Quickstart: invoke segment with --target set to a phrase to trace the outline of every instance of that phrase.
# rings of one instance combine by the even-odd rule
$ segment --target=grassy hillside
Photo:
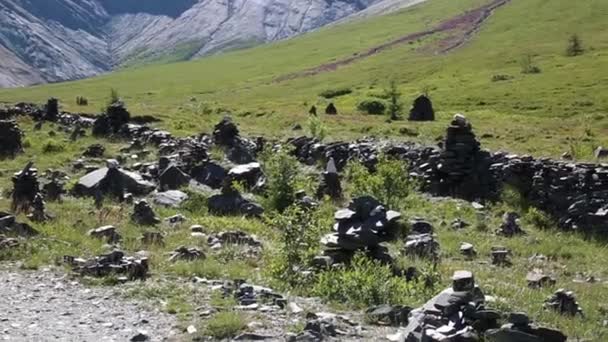
[[[0,101],[42,101],[51,96],[59,97],[68,110],[95,112],[102,106],[110,88],[117,88],[134,112],[154,114],[164,119],[166,127],[184,133],[205,130],[226,110],[242,117],[238,120],[247,132],[257,134],[291,134],[289,130],[296,123],[305,123],[308,108],[313,104],[323,106],[328,101],[318,96],[323,90],[347,87],[354,91],[349,95],[334,99],[341,115],[325,119],[332,137],[349,137],[362,135],[398,136],[402,127],[420,132],[419,139],[430,141],[441,134],[447,118],[457,111],[469,114],[486,147],[538,154],[558,155],[567,150],[575,150],[579,158],[589,157],[594,146],[608,143],[606,139],[608,103],[608,27],[604,25],[608,4],[601,0],[578,2],[559,0],[513,0],[496,10],[462,46],[446,53],[437,53],[443,41],[459,32],[443,32],[397,46],[333,71],[276,83],[277,78],[333,61],[339,60],[402,36],[434,27],[442,21],[489,2],[489,0],[431,0],[426,3],[394,14],[329,27],[295,39],[211,57],[192,62],[150,66],[122,71],[87,80],[22,89],[0,90]],[[438,123],[414,124],[407,122],[386,123],[385,118],[357,113],[356,105],[360,100],[382,93],[390,78],[397,81],[407,108],[411,100],[423,90],[429,91],[440,114]],[[579,34],[586,52],[578,57],[565,57],[566,44],[571,34]],[[531,56],[533,63],[541,69],[540,74],[522,74],[520,62],[526,56]],[[75,107],[76,95],[89,98],[89,107]],[[507,81],[492,82],[493,75],[507,75]]]

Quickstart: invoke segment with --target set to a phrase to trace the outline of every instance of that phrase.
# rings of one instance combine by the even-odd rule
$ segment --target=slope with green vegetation
[[[440,133],[441,124],[385,123],[384,118],[361,115],[356,108],[360,100],[381,95],[389,79],[396,79],[407,103],[423,90],[429,92],[439,112],[439,122],[443,121],[454,112],[466,112],[484,137],[484,145],[496,149],[554,155],[573,149],[583,158],[589,156],[593,146],[605,144],[608,78],[606,67],[608,39],[603,23],[608,4],[600,0],[580,2],[531,0],[513,0],[496,10],[461,47],[446,53],[434,53],[452,33],[441,33],[397,46],[333,71],[279,82],[277,78],[345,58],[403,36],[428,29],[447,19],[488,3],[484,0],[449,1],[433,0],[409,9],[385,16],[355,21],[322,29],[295,39],[211,57],[199,61],[126,70],[87,80],[30,88],[0,91],[0,101],[41,101],[52,95],[61,98],[67,109],[96,113],[110,87],[119,89],[135,112],[153,114],[165,120],[164,126],[186,133],[207,129],[223,111],[237,113],[245,129],[251,133],[286,134],[293,124],[304,121],[309,106],[316,103],[322,106],[329,101],[318,95],[326,89],[351,88],[351,94],[333,99],[341,115],[325,119],[333,137],[361,135],[398,136],[401,128],[407,127],[420,133],[421,139],[431,140]],[[582,42],[584,53],[573,57],[567,56],[568,39],[576,33]],[[535,74],[522,74],[523,60],[528,60],[541,70]],[[75,107],[75,96],[85,96],[90,100],[88,107]]]

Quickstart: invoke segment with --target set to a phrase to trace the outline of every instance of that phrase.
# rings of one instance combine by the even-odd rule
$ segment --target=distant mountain
[[[90,77],[120,67],[152,62],[166,62],[192,59],[221,51],[246,47],[266,42],[288,38],[317,28],[354,14],[385,1],[404,5],[421,0],[166,0],[0,0],[0,87],[12,87]]]

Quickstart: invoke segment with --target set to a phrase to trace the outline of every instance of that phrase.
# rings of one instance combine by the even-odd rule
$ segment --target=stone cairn
[[[407,234],[404,252],[405,255],[413,256],[435,261],[438,260],[440,247],[439,243],[436,239],[436,237],[433,233],[433,227],[429,222],[419,219],[414,219],[410,221],[411,230],[408,236]]]
[[[380,243],[394,240],[403,227],[400,222],[401,214],[387,209],[377,200],[369,196],[363,196],[353,200],[347,208],[339,210],[335,213],[335,219],[334,232],[323,237],[321,242],[325,249],[322,256],[317,258],[315,264],[320,265],[322,259],[326,266],[342,263],[348,263],[357,251],[362,251],[372,258],[388,263],[393,262],[386,248]]]
[[[503,316],[501,312],[488,308],[485,302],[485,297],[482,290],[476,285],[473,274],[468,271],[455,271],[452,286],[441,292],[421,307],[410,312],[407,326],[401,333],[401,341],[478,341],[485,337],[489,341],[524,341],[565,342],[567,338],[564,334],[557,330],[537,326],[532,324],[526,314],[520,313],[509,314],[509,323],[500,326],[499,321]]]
[[[510,259],[511,251],[505,247],[501,246],[495,246],[491,248],[491,261],[492,265],[499,266],[505,266],[507,267],[512,265],[512,263]]]
[[[116,134],[118,134],[125,125],[129,123],[131,116],[129,112],[126,109],[123,103],[119,101],[111,104],[107,107],[106,113],[98,117],[93,126],[93,135],[98,136],[106,136]]]
[[[462,114],[456,114],[447,130],[446,138],[440,153],[431,157],[427,163],[420,166],[421,171],[423,171],[423,189],[436,195],[449,196],[471,200],[475,200],[479,198],[492,198],[496,193],[494,180],[489,170],[492,163],[490,152],[480,150],[480,144],[477,140],[472,130],[472,126]]]
[[[57,121],[59,114],[59,104],[58,99],[54,98],[49,98],[45,107],[45,114],[44,119],[50,121]]]
[[[23,151],[22,140],[23,132],[19,128],[15,121],[7,120],[0,120],[0,158],[13,157],[17,154]]]
[[[336,115],[338,114],[338,110],[337,109],[333,103],[329,103],[326,108],[325,111],[326,114],[329,115]]]
[[[13,185],[12,202],[11,208],[14,213],[28,212],[36,197],[40,190],[37,174],[37,169],[33,168],[33,163],[29,162],[22,171],[15,173],[12,179]]]
[[[576,297],[572,291],[567,291],[563,289],[558,289],[555,293],[547,298],[545,302],[545,308],[553,310],[561,314],[566,315],[574,316],[578,314],[583,315],[583,311],[576,299]]]
[[[502,223],[500,227],[496,233],[503,236],[508,237],[512,237],[518,235],[522,235],[526,232],[520,227],[519,218],[519,214],[512,212],[506,212],[502,218]]]
[[[326,169],[321,175],[321,179],[317,191],[317,198],[321,199],[326,195],[333,199],[338,199],[342,197],[342,189],[340,180],[340,176],[337,169],[334,159],[330,158],[327,164]]]
[[[83,276],[100,277],[106,277],[112,275],[116,275],[119,281],[140,280],[144,280],[148,277],[149,265],[147,258],[141,258],[127,257],[124,252],[117,250],[87,260],[70,256],[64,256],[64,262],[71,266],[73,271]]]
[[[146,226],[155,225],[160,223],[160,219],[156,216],[152,208],[149,203],[145,200],[141,200],[136,202],[134,206],[134,210],[131,216],[133,222],[139,225],[148,225]]]
[[[45,222],[53,218],[52,216],[46,212],[46,204],[43,196],[41,193],[37,193],[35,196],[31,206],[32,210],[32,213],[28,215],[29,219],[34,222]]]
[[[410,110],[409,119],[411,121],[435,121],[435,114],[432,103],[429,97],[425,95],[421,95],[415,99],[412,106]]]

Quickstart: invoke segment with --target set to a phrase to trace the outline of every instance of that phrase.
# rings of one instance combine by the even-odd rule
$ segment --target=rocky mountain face
[[[0,87],[12,87],[83,78],[109,71],[116,67],[155,61],[172,61],[192,59],[209,54],[287,38],[309,31],[360,12],[373,5],[386,1],[406,5],[417,0],[170,0],[0,0]]]

